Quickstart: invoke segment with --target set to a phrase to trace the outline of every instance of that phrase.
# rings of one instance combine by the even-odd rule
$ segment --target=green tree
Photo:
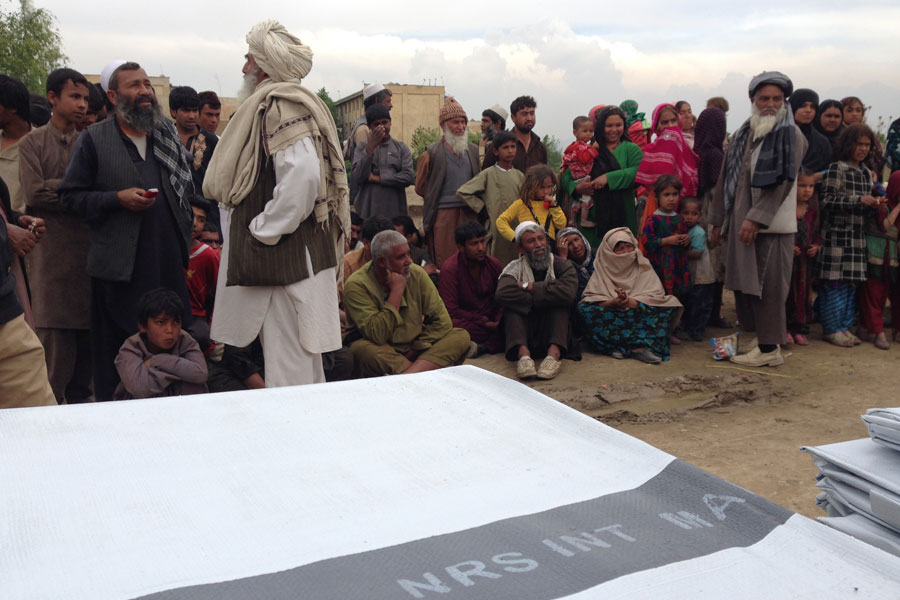
[[[482,137],[480,132],[468,131],[468,142],[477,145],[480,143]]]
[[[29,0],[20,0],[20,10],[17,12],[0,8],[0,72],[13,76],[23,82],[31,92],[43,94],[45,90],[46,78],[50,71],[63,65],[68,59],[62,51],[62,39],[56,27],[56,17],[47,9],[35,9]]]
[[[414,131],[412,138],[411,151],[413,158],[414,164],[417,164],[417,160],[424,152],[429,145],[441,139],[441,133],[439,129],[435,128],[428,128],[420,126]]]
[[[328,107],[331,113],[336,125],[340,128],[340,124],[338,112],[334,102],[331,98],[325,87],[323,87],[317,91],[317,95]]]
[[[556,172],[558,172],[562,163],[562,152],[559,140],[554,136],[546,135],[542,138],[542,142],[547,149],[548,165]]]

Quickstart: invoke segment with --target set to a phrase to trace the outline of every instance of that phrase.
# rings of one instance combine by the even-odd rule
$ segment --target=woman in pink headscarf
[[[656,134],[657,138],[643,148],[643,157],[634,182],[646,189],[638,191],[639,195],[648,195],[638,231],[642,231],[647,218],[658,209],[658,203],[650,188],[659,176],[666,174],[674,175],[682,182],[683,188],[681,196],[697,196],[699,156],[686,144],[682,134],[679,114],[674,105],[664,102],[655,108],[652,115],[652,131]]]

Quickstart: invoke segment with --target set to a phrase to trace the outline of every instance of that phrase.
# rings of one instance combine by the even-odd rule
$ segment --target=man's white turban
[[[287,31],[277,20],[266,20],[255,25],[246,36],[246,40],[249,46],[249,52],[254,58],[259,67],[275,82],[281,82],[304,78],[311,71],[313,54],[310,48],[302,43],[298,38]]]

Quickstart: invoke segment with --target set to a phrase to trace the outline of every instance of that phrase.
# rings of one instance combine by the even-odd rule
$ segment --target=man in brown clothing
[[[79,403],[91,400],[90,279],[86,272],[87,255],[90,244],[90,227],[77,216],[62,209],[56,192],[65,174],[72,146],[77,136],[76,128],[85,118],[90,85],[83,75],[71,69],[56,69],[47,78],[47,95],[53,109],[50,122],[34,130],[19,143],[19,179],[28,214],[45,219],[48,233],[29,255],[29,272],[32,294],[32,306],[36,331],[44,347],[50,383],[58,403]]]
[[[456,227],[465,221],[475,219],[476,215],[456,194],[457,189],[478,173],[478,146],[467,141],[467,116],[461,105],[453,97],[448,97],[440,110],[439,123],[443,134],[440,140],[430,145],[418,159],[415,183],[415,192],[424,198],[423,223],[429,253],[438,267],[448,258],[456,253],[455,233]]]
[[[536,123],[536,102],[532,96],[520,96],[513,101],[510,106],[510,114],[513,124],[512,130],[516,137],[517,152],[513,162],[514,167],[524,173],[530,167],[537,164],[547,164],[548,160],[547,150],[540,138],[533,132],[533,128]],[[492,166],[497,162],[497,155],[492,152],[486,152],[482,166],[482,170]]]

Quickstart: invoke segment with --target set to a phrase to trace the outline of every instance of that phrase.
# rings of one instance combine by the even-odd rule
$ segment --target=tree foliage
[[[411,152],[415,163],[421,155],[422,155],[428,146],[441,139],[441,133],[439,129],[435,128],[428,128],[420,126],[414,132],[412,137]]]
[[[558,172],[562,163],[562,152],[559,140],[554,136],[548,135],[544,135],[542,142],[547,150],[548,165],[556,172]]]
[[[331,113],[335,123],[339,128],[340,126],[339,116],[334,102],[331,98],[325,87],[323,87],[316,92],[316,93],[319,98],[327,105]]]
[[[21,0],[19,12],[0,7],[0,73],[5,73],[22,81],[31,92],[43,94],[45,90],[46,78],[53,69],[63,66],[68,57],[62,52],[62,39],[56,27],[56,17],[47,9],[37,9],[31,6],[30,0]]]

